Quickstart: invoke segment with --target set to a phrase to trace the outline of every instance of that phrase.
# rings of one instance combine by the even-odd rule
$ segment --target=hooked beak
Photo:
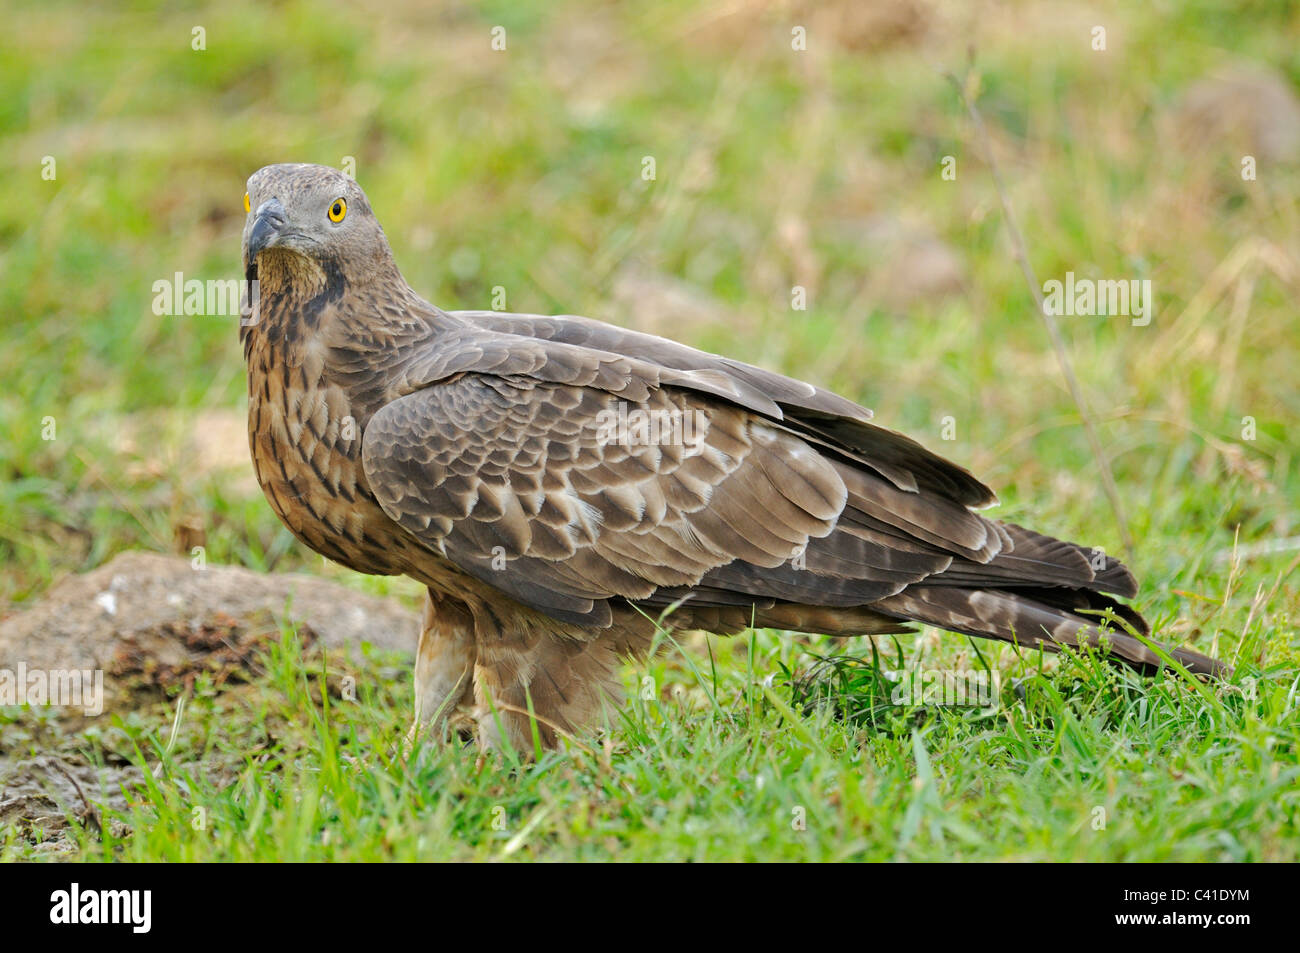
[[[287,221],[287,214],[281,202],[273,198],[259,206],[248,239],[248,258],[250,263],[254,261],[260,251],[277,244],[281,232]]]

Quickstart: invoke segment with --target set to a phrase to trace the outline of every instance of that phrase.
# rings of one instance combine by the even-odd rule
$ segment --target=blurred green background
[[[499,286],[511,311],[580,313],[662,334],[827,385],[875,409],[877,418],[973,469],[1002,495],[998,515],[1120,553],[1122,540],[1076,409],[1013,253],[992,179],[948,71],[975,94],[1038,278],[1150,279],[1157,310],[1146,328],[1121,317],[1061,317],[1061,328],[1128,514],[1143,608],[1165,637],[1238,662],[1282,666],[1270,720],[1293,724],[1300,505],[1294,433],[1300,407],[1297,281],[1300,276],[1300,6],[1292,2],[763,2],[618,4],[605,2],[388,3],[369,11],[338,3],[72,4],[8,3],[0,70],[0,382],[0,617],[126,548],[185,553],[202,544],[210,561],[270,569],[301,568],[414,601],[408,581],[364,578],[323,562],[291,539],[256,489],[247,455],[243,366],[234,317],[155,315],[154,281],[238,278],[245,179],[261,165],[292,160],[354,166],[411,285],[443,308],[487,308]],[[1089,841],[1076,856],[1275,856],[1280,836],[1295,837],[1294,804],[1262,791],[1224,841],[1229,795],[1263,773],[1294,785],[1294,738],[1278,744],[1262,730],[1238,744],[1179,838]],[[1175,751],[1127,789],[1152,824],[1191,798],[1181,772],[1220,741],[1189,693],[1185,715],[1197,754]],[[972,783],[1013,791],[969,808],[998,832],[1003,802],[1027,831],[1043,818],[1017,786],[1032,760],[1016,727],[996,761],[1010,770]],[[1048,856],[1075,829],[1076,779],[1112,784],[1055,748],[1056,818],[1026,856]],[[937,762],[941,773],[983,762],[986,740],[961,728]],[[897,750],[879,748],[881,770],[931,771],[904,734]],[[160,823],[139,855],[172,849],[172,829]],[[950,807],[970,786],[955,783],[940,795]],[[793,288],[807,289],[807,310],[792,309]],[[1165,742],[1139,735],[1142,758]],[[1114,740],[1096,725],[1097,751]]]

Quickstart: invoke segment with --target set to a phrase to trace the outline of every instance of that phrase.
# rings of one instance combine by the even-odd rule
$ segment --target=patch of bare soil
[[[299,574],[268,575],[236,567],[194,568],[188,559],[143,552],[128,552],[92,572],[63,580],[30,606],[0,618],[0,681],[7,676],[12,686],[20,671],[54,685],[60,672],[87,671],[102,688],[102,698],[88,699],[84,682],[78,704],[35,708],[21,716],[23,721],[58,720],[59,732],[34,731],[24,742],[9,745],[0,737],[0,824],[55,855],[74,849],[69,818],[97,829],[102,806],[125,807],[124,793],[139,783],[140,771],[132,765],[94,766],[68,751],[41,750],[45,736],[72,736],[86,726],[106,722],[110,713],[141,709],[193,685],[201,676],[219,689],[246,683],[258,675],[258,657],[281,636],[283,623],[295,626],[302,645],[321,645],[331,652],[355,658],[363,642],[380,650],[413,653],[418,635],[418,615],[396,600],[371,596],[335,583]]]
[[[0,669],[14,670],[20,661],[30,670],[103,670],[110,708],[124,679],[153,667],[178,678],[213,660],[221,666],[242,663],[281,621],[297,624],[303,641],[317,640],[329,650],[354,651],[365,641],[380,649],[413,653],[418,635],[417,614],[395,600],[372,596],[328,581],[301,574],[264,574],[237,567],[208,566],[196,570],[187,559],[142,552],[127,552],[92,572],[63,580],[32,605],[0,620]]]
[[[123,811],[128,805],[124,791],[132,788],[140,781],[140,771],[134,767],[98,767],[77,763],[55,754],[9,762],[0,761],[0,825],[16,828],[18,835],[40,847],[40,852],[55,855],[71,852],[76,844],[71,828],[73,819],[97,831],[103,823],[113,823],[116,836],[123,833],[121,822],[105,821],[102,812],[104,806]]]

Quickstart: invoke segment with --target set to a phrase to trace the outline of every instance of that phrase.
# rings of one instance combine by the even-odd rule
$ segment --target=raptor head
[[[244,201],[247,217],[242,240],[244,270],[249,280],[258,279],[264,293],[288,282],[304,282],[309,286],[340,279],[356,286],[393,269],[391,250],[363,191],[348,175],[329,167],[310,164],[276,164],[263,167],[249,177]]]

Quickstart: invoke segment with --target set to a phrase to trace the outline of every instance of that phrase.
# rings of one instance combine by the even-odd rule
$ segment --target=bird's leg
[[[440,734],[447,724],[461,732],[472,730],[470,711],[473,704],[473,673],[476,655],[472,618],[463,606],[427,590],[414,676],[414,720],[406,739],[407,753],[418,738]]]
[[[537,748],[555,748],[563,736],[576,737],[599,726],[606,703],[617,705],[622,692],[619,681],[620,658],[629,648],[613,633],[598,637],[582,632],[554,634],[551,630],[555,623],[531,611],[509,619],[500,638],[479,641],[473,684],[479,745],[485,750],[496,750],[508,746],[524,757],[531,757]]]

